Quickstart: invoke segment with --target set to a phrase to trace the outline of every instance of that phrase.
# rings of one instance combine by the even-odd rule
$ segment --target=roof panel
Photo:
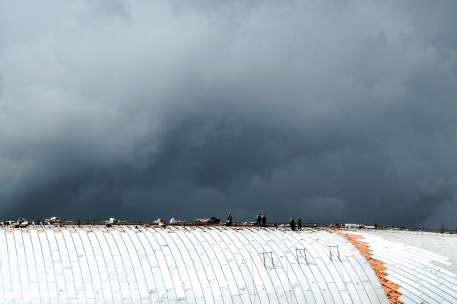
[[[377,279],[369,265],[363,265],[364,257],[356,254],[348,247],[341,247],[341,261],[329,261],[328,244],[349,245],[342,237],[323,232],[312,234],[303,232],[298,234],[268,229],[234,229],[216,226],[212,227],[182,227],[137,229],[127,226],[117,229],[126,231],[101,232],[98,226],[85,231],[76,227],[77,233],[72,233],[66,229],[53,231],[47,226],[43,234],[33,229],[28,233],[18,231],[7,233],[0,229],[0,295],[7,300],[30,298],[41,301],[74,303],[78,302],[109,303],[125,302],[196,303],[251,303],[255,301],[265,303],[294,303],[306,299],[308,303],[333,302],[345,302],[364,303],[367,299],[374,302],[379,296],[379,283],[373,282],[373,277]],[[400,262],[396,277],[402,279],[399,275],[406,277],[405,258],[412,257],[408,267],[418,267],[413,263],[451,263],[445,256],[431,255],[408,247],[403,254],[399,256]],[[433,284],[429,288],[437,295],[436,299],[447,299],[439,291],[446,293],[455,278],[441,271],[440,276],[449,278],[441,288]],[[307,262],[302,256],[297,260],[295,248],[305,248],[309,249]],[[433,299],[430,294],[425,293],[415,296],[427,300]],[[410,286],[425,274],[418,272]],[[269,251],[273,254],[273,263],[266,255]],[[316,241],[320,233],[322,240]]]

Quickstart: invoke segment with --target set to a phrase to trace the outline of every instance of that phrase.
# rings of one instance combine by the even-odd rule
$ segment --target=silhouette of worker
[[[261,220],[261,214],[260,212],[257,216],[257,218],[256,225],[260,226]]]
[[[232,223],[232,218],[231,213],[229,213],[227,219],[227,225],[231,225]]]
[[[301,232],[302,228],[301,230],[302,225],[301,227],[301,220],[299,216],[297,220],[298,230],[300,230]]]
[[[290,227],[293,232],[295,229],[295,223],[293,219],[291,217],[290,220]]]
[[[267,225],[266,224],[266,217],[265,213],[264,213],[261,218],[263,226]]]

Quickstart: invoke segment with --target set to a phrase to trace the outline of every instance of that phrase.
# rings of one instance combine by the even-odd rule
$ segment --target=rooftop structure
[[[62,225],[29,226],[25,227],[4,226],[0,231],[0,298],[8,302],[33,303],[362,303],[433,303],[457,303],[457,294],[454,287],[457,282],[454,260],[443,252],[435,253],[422,248],[422,234],[402,233],[317,229],[307,228],[301,232],[277,227],[256,228],[246,227],[168,225],[164,227],[151,227],[128,225]],[[428,240],[448,239],[457,242],[457,236],[424,235]],[[437,250],[449,242],[435,241]]]
[[[388,303],[387,298],[371,266],[354,246],[336,234],[325,231],[310,230],[298,233],[283,229],[230,228],[221,226],[199,227],[169,226],[162,228],[126,226],[56,226],[0,229],[0,257],[2,278],[0,289],[0,297],[9,301],[67,303],[271,303]]]

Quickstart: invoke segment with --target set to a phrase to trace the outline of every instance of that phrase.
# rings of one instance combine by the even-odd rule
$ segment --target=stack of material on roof
[[[199,224],[218,224],[220,223],[220,219],[216,219],[214,216],[207,219],[196,219],[196,223]]]
[[[158,224],[158,226],[164,226],[164,221],[163,220],[159,218],[159,219],[153,222],[154,224]]]
[[[51,217],[50,219],[46,219],[45,222],[48,224],[55,224],[63,222],[59,219],[61,218],[55,217]]]
[[[359,225],[355,224],[345,224],[345,227],[349,229],[354,229],[358,228]]]

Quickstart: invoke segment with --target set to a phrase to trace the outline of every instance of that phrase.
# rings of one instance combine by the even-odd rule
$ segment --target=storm
[[[0,219],[43,219],[57,216],[65,220],[110,219],[153,221],[159,218],[191,221],[212,216],[224,219],[230,211],[235,222],[255,221],[256,214],[265,213],[269,222],[288,222],[291,217],[301,217],[303,222],[354,223],[455,228],[457,224],[457,38],[457,2],[441,1],[230,1],[191,0],[187,1],[32,1],[0,1]]]

